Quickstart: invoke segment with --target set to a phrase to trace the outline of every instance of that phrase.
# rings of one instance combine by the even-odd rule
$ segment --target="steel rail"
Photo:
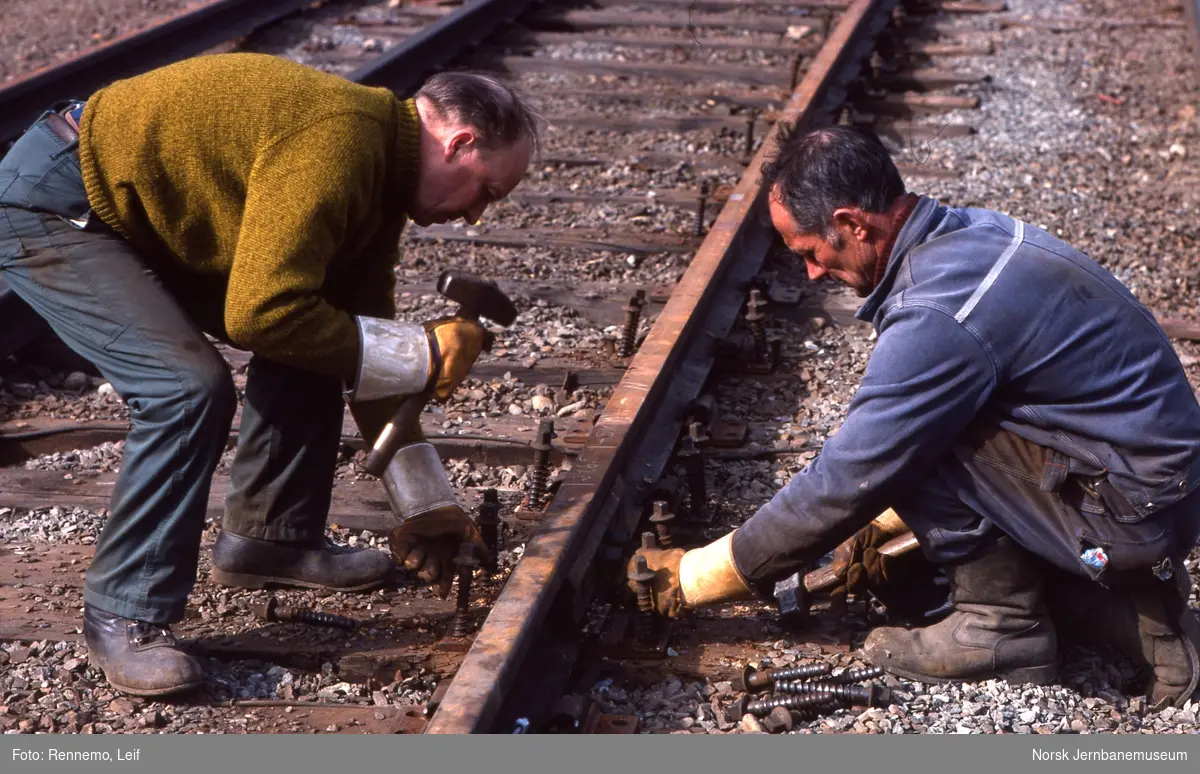
[[[612,395],[588,439],[469,650],[425,733],[483,733],[511,729],[526,707],[541,706],[521,697],[554,697],[556,679],[564,683],[578,652],[579,622],[588,609],[597,580],[597,557],[604,542],[617,558],[640,521],[645,485],[653,483],[665,466],[680,429],[688,403],[696,397],[713,364],[714,343],[730,329],[741,303],[745,284],[760,267],[775,237],[762,218],[765,199],[761,167],[779,142],[779,122],[770,131]],[[805,126],[821,121],[845,97],[844,86],[858,71],[895,0],[855,0],[843,14],[788,103],[780,121]]]
[[[231,39],[245,35],[264,25],[277,21],[311,4],[313,0],[217,0],[198,8],[177,14],[152,27],[117,38],[63,62],[39,69],[0,88],[0,144],[14,139],[36,120],[39,115],[55,102],[74,98],[84,99],[108,83],[200,53]]]
[[[348,79],[366,85],[387,86],[397,93],[408,96],[415,92],[427,75],[469,48],[476,45],[501,26],[514,20],[532,5],[545,2],[541,0],[464,0],[463,6],[422,29],[362,67],[349,74]]]

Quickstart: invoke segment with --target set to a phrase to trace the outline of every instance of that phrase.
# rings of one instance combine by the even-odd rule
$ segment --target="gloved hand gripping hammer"
[[[443,296],[460,304],[455,317],[477,321],[482,316],[504,327],[510,326],[517,318],[517,311],[513,303],[495,283],[472,275],[447,271],[438,276],[437,290]],[[406,397],[378,436],[364,464],[364,468],[370,475],[381,476],[405,439],[414,437],[424,407],[432,395],[432,385],[423,392]],[[484,340],[484,349],[491,350],[492,338],[489,334]]]

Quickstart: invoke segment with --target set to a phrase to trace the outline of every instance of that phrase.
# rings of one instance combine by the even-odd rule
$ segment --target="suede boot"
[[[138,696],[161,696],[185,691],[199,686],[204,680],[203,668],[197,660],[178,649],[173,635],[167,626],[127,619],[106,612],[84,603],[84,637],[89,650],[89,662],[103,671],[108,682],[119,691]]]
[[[260,540],[239,535],[222,530],[212,550],[212,578],[218,584],[231,587],[258,589],[273,585],[326,589],[337,591],[363,591],[381,586],[393,577],[395,566],[388,555],[372,549],[339,546],[323,539],[311,545]]]
[[[1111,581],[1111,588],[1085,578],[1058,571],[1054,578],[1053,592],[1048,599],[1051,615],[1062,631],[1069,632],[1070,641],[1080,645],[1113,647],[1143,670],[1144,682],[1140,687],[1153,708],[1160,709],[1168,705],[1181,706],[1191,698],[1200,682],[1200,618],[1187,606],[1192,584],[1181,559],[1172,563],[1171,577],[1160,581],[1149,569]]]
[[[869,662],[899,676],[926,683],[1004,679],[1014,683],[1048,684],[1057,678],[1057,639],[1044,605],[1042,579],[1038,560],[1006,536],[980,555],[946,568],[954,611],[939,623],[917,630],[883,626],[871,632],[864,645],[864,656]]]

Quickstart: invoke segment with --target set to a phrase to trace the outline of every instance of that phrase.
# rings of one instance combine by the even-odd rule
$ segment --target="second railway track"
[[[197,704],[210,716],[251,713],[255,730],[346,730],[465,733],[555,730],[629,732],[645,719],[598,711],[591,685],[623,680],[651,683],[675,674],[722,684],[757,656],[747,642],[785,636],[769,609],[747,619],[709,613],[645,637],[622,590],[624,563],[658,502],[675,514],[673,540],[698,543],[740,522],[770,493],[757,474],[766,459],[777,477],[804,465],[837,422],[787,403],[796,381],[816,400],[865,363],[866,336],[832,327],[850,321],[852,299],[807,283],[798,268],[773,254],[773,235],[762,217],[761,163],[772,153],[777,123],[831,120],[869,124],[901,152],[904,177],[952,178],[960,171],[930,163],[922,148],[939,138],[967,135],[986,73],[955,67],[956,57],[985,55],[991,44],[947,31],[949,19],[1002,12],[1003,4],[740,0],[601,0],[590,3],[329,3],[253,33],[238,47],[278,54],[368,82],[411,89],[417,82],[416,60],[496,70],[514,78],[536,101],[549,122],[544,154],[510,200],[489,210],[481,225],[407,229],[397,291],[402,316],[424,320],[447,311],[430,282],[441,268],[462,268],[494,278],[518,300],[523,314],[451,402],[423,418],[467,506],[495,489],[506,534],[500,573],[475,579],[466,616],[421,588],[406,586],[367,598],[284,591],[280,600],[354,615],[365,622],[352,634],[254,620],[249,606],[263,595],[216,590],[203,577],[182,634],[211,659],[216,676]],[[78,641],[72,606],[106,501],[127,423],[121,408],[83,375],[32,363],[9,375],[0,443],[0,534],[7,542],[0,563],[1,639],[45,649]],[[348,420],[330,520],[338,537],[379,544],[389,519],[382,489],[354,466],[361,440]],[[850,667],[848,629],[837,624],[811,630],[783,649]],[[765,332],[744,314],[761,303],[773,319]],[[220,513],[224,465],[214,483],[211,513]],[[244,379],[245,355],[226,349],[232,369]],[[698,455],[705,494],[698,504],[694,462]],[[457,39],[454,59],[437,47]]]

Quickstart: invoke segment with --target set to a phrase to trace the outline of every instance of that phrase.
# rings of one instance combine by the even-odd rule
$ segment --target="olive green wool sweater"
[[[197,57],[109,85],[89,98],[80,123],[80,161],[89,202],[95,214],[136,248],[204,331],[272,360],[350,380],[357,370],[358,336],[352,315],[394,317],[394,265],[399,257],[399,239],[417,183],[420,118],[412,100],[402,101],[387,89],[366,87],[280,58],[255,54],[229,54]]]

